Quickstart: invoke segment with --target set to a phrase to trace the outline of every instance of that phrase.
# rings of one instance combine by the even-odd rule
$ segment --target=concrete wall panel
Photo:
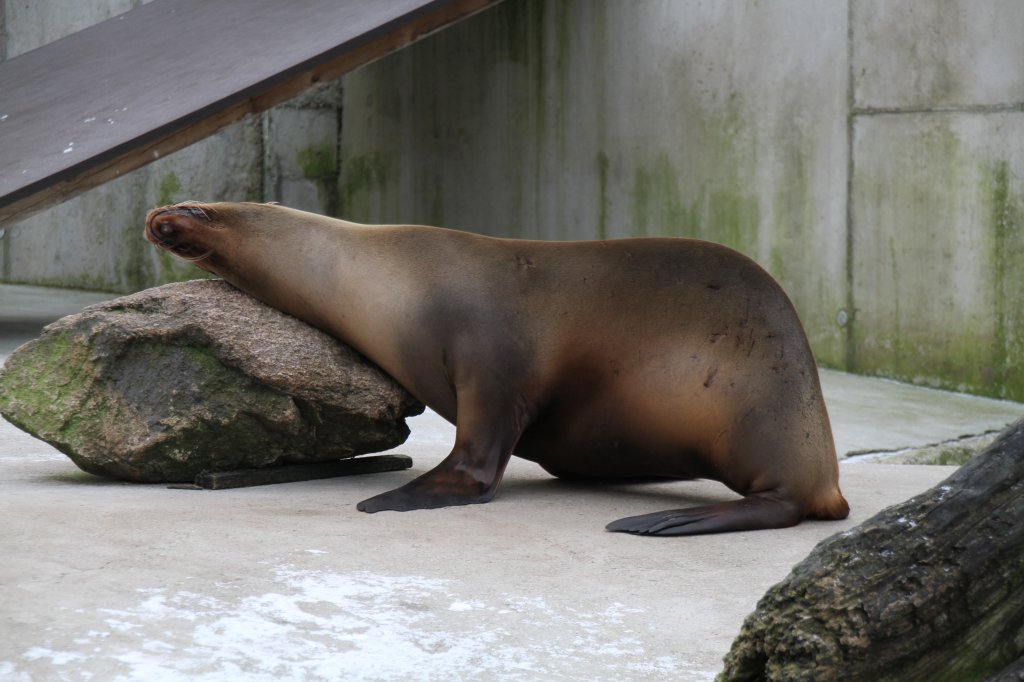
[[[851,0],[853,21],[853,72],[856,76],[855,105],[864,108],[925,109],[939,107],[973,107],[1024,103],[1024,5],[1018,0],[863,0]]]
[[[1024,114],[935,113],[862,117],[856,123],[853,195],[853,276],[856,313],[853,369],[941,387],[1019,399],[1024,396],[1024,291],[1019,273],[1024,272],[1024,145],[1007,143],[1024,139]]]

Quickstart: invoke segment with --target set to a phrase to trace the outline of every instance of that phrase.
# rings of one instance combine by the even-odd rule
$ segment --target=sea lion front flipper
[[[495,494],[516,443],[523,429],[523,420],[511,404],[502,410],[481,400],[471,401],[461,393],[460,408],[456,426],[456,439],[451,453],[434,468],[401,487],[357,503],[357,509],[369,513],[388,510],[403,511],[482,503],[488,502]]]
[[[481,480],[457,464],[463,457],[454,451],[437,466],[409,483],[395,489],[362,501],[357,504],[357,509],[369,513],[381,511],[405,511],[484,503],[492,498],[497,488],[497,481],[492,482]]]
[[[788,527],[796,525],[804,518],[804,513],[794,502],[770,493],[749,495],[739,500],[675,510],[669,510],[619,519],[605,526],[608,531],[657,536],[675,536]]]

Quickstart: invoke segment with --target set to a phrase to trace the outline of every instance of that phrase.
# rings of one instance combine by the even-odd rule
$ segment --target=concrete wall
[[[127,293],[165,282],[200,277],[203,272],[152,248],[142,237],[143,218],[150,207],[182,200],[274,200],[310,211],[335,211],[338,181],[337,154],[340,83],[332,83],[256,117],[250,117],[197,144],[0,231],[0,281],[92,289]],[[0,0],[0,57],[8,59],[144,4],[147,0]]]
[[[509,0],[501,6],[345,78],[340,209],[352,220],[434,223],[494,234],[558,239],[664,234],[702,237],[730,244],[760,261],[782,282],[800,311],[819,361],[832,366],[991,395],[1024,399],[1024,296],[1019,273],[1024,262],[1024,5],[1017,0],[720,1],[678,0]]]

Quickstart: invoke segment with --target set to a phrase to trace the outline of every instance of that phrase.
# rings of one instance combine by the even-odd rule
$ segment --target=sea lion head
[[[261,244],[272,242],[271,235],[265,234],[280,217],[275,213],[287,211],[275,204],[241,203],[205,203],[189,201],[155,208],[146,216],[144,237],[156,246],[211,273],[230,280],[232,272],[240,267],[248,247],[254,242]]]
[[[214,266],[221,259],[212,257],[221,251],[223,239],[212,233],[225,229],[217,219],[217,213],[211,205],[197,202],[186,202],[156,208],[150,211],[146,217],[144,234],[146,239],[158,247],[211,273],[220,274]]]
[[[330,255],[329,249],[323,249],[324,239],[316,236],[333,230],[332,219],[272,204],[240,202],[204,203],[190,201],[152,209],[146,216],[144,237],[157,247],[193,264],[272,306],[308,321],[318,317],[310,311],[316,307],[306,300],[309,296],[297,293],[306,284],[321,286],[329,279],[335,262],[324,263],[324,254]]]

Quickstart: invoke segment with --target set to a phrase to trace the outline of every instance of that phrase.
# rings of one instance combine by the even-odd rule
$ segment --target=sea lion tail
[[[836,486],[820,497],[812,507],[808,515],[818,519],[831,520],[840,520],[845,519],[849,516],[850,507],[847,501],[842,494],[838,486]]]

